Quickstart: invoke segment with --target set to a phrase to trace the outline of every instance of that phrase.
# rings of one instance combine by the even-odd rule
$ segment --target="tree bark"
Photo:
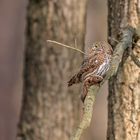
[[[78,118],[79,111],[78,110],[80,101],[78,97],[79,97],[79,86],[75,89],[72,88],[68,89],[67,87],[68,73],[69,73],[78,66],[82,58],[82,55],[65,48],[50,47],[46,42],[47,39],[51,39],[62,43],[74,46],[74,39],[76,38],[78,42],[79,49],[83,50],[84,43],[85,27],[86,6],[87,0],[45,0],[29,0],[27,18],[27,40],[25,52],[24,77],[23,94],[23,98],[18,132],[17,139],[26,140],[56,140],[60,139],[64,140],[68,140],[76,122]]]
[[[111,79],[109,82],[109,87],[108,108],[108,124],[107,139],[110,140],[140,140],[140,79],[140,68],[137,67],[132,60],[127,51],[124,55],[123,60],[118,70],[117,74],[113,77]],[[118,0],[108,0],[108,35],[112,38],[114,38],[119,40],[122,27],[124,27],[128,24],[131,25],[136,28],[139,26],[140,22],[140,1],[138,0],[124,0],[126,1]],[[140,48],[135,48],[133,50],[140,58]],[[115,42],[111,41],[111,45],[115,46]],[[140,43],[140,41],[137,42]]]

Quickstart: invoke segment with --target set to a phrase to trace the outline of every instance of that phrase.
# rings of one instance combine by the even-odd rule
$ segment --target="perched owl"
[[[85,57],[81,67],[78,73],[73,76],[68,82],[68,86],[70,86],[74,84],[82,82],[83,84],[83,92],[81,96],[81,99],[84,103],[85,97],[86,97],[88,88],[93,85],[100,83],[103,79],[103,78],[108,70],[109,69],[111,57],[113,53],[112,47],[106,42],[96,42],[98,43],[94,43],[92,47],[89,50]]]

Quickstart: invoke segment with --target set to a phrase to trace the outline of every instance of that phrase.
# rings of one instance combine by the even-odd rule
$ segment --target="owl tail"
[[[68,82],[68,87],[73,85],[74,84],[80,83],[82,80],[81,76],[82,78],[82,74],[80,73],[77,74],[75,74]]]

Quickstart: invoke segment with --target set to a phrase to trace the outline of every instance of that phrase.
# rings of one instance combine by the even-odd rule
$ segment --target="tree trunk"
[[[74,46],[74,39],[76,38],[78,42],[79,49],[83,50],[84,42],[85,28],[85,24],[86,6],[87,0],[45,0],[29,0],[28,10],[27,17],[27,42],[25,52],[24,76],[23,97],[19,127],[17,139],[26,140],[68,140],[75,124],[78,118],[78,110],[80,101],[79,98],[79,88],[75,89],[72,88],[68,89],[67,87],[68,73],[69,73],[78,66],[82,59],[82,55],[72,50],[67,50],[66,48],[50,47],[46,42],[47,39],[51,39],[62,43]]]
[[[140,79],[140,68],[137,67],[128,55],[128,51],[124,55],[124,57],[122,62],[117,73],[109,82],[108,113],[108,126],[107,139],[110,140],[140,140]],[[118,0],[108,0],[108,32],[110,37],[117,39],[119,39],[121,31],[121,28],[128,24],[134,26],[132,27],[137,27],[140,22],[140,1],[138,0],[124,0],[126,1]],[[140,57],[140,49],[135,47],[133,51]],[[114,46],[115,45],[115,41],[110,43]]]

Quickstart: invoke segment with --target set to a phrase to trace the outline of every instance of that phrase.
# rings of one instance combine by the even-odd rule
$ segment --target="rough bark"
[[[51,39],[63,43],[70,45],[74,45],[74,39],[77,39],[79,49],[83,50],[84,42],[85,28],[86,0],[45,0],[29,0],[28,8],[27,21],[27,42],[25,52],[24,76],[23,97],[23,104],[21,110],[21,115],[20,119],[17,139],[26,140],[56,140],[60,139],[64,140],[68,140],[76,122],[78,118],[79,98],[79,88],[75,89],[72,88],[68,89],[67,87],[68,73],[69,73],[78,66],[81,60],[82,56],[77,53],[72,51],[65,48],[50,47],[46,42],[47,39]]]
[[[120,66],[116,75],[116,76],[112,77],[110,81],[109,82],[109,87],[108,108],[108,124],[107,139],[110,140],[139,140],[140,138],[140,79],[140,68],[137,67],[132,60],[130,56],[128,56],[128,52],[127,51],[124,55],[123,60]],[[127,24],[131,25],[136,28],[139,26],[140,22],[140,1],[138,0],[108,0],[108,35],[113,38],[118,39],[120,38],[121,28],[127,25]],[[140,48],[135,48],[133,50],[140,58]],[[111,43],[114,47],[116,43],[112,41]]]

